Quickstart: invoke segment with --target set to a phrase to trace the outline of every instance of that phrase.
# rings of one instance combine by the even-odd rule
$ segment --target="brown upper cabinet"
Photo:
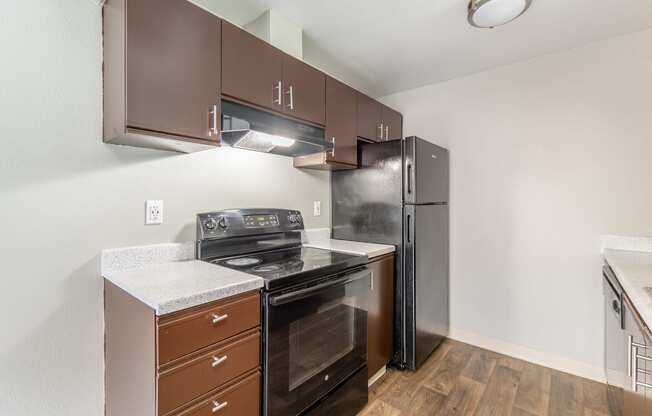
[[[402,115],[396,111],[382,104],[382,116],[383,136],[385,141],[389,140],[402,139]]]
[[[321,125],[325,125],[325,75],[312,67],[288,55],[253,35],[225,21],[222,30],[222,93],[225,97],[275,111],[299,119]]]
[[[223,22],[222,29],[222,94],[233,98],[265,108],[279,111],[283,110],[282,94],[283,60],[283,53],[255,36],[227,22]]]
[[[114,143],[157,148],[187,152],[213,147],[219,143],[220,87],[220,19],[185,0],[110,0],[104,7],[104,141]]]
[[[357,136],[372,141],[384,141],[398,139],[402,139],[402,115],[394,110],[367,96],[358,92],[357,119],[358,128],[357,131]]]
[[[350,87],[328,76],[326,82],[326,139],[332,143],[333,149],[326,154],[329,161],[347,164],[353,166],[357,165],[357,150],[356,117],[357,112],[356,97],[356,91]]]
[[[357,138],[356,134],[357,128],[356,120],[357,108],[357,91],[333,78],[327,76],[325,92],[325,137],[326,141],[331,143],[332,149],[324,152],[305,156],[295,157],[293,166],[300,168],[327,170],[340,170],[355,169],[357,165]]]

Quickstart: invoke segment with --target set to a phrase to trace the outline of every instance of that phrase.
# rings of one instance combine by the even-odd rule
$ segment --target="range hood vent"
[[[329,150],[332,145],[326,143],[324,129],[304,124],[249,107],[227,101],[222,101],[222,123],[221,140],[223,144],[238,148],[293,157],[317,153]]]

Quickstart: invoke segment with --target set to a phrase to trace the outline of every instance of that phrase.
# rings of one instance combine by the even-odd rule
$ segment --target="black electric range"
[[[367,404],[367,312],[371,273],[366,266],[367,257],[302,246],[303,219],[298,211],[277,209],[238,209],[199,214],[197,218],[197,259],[264,278],[262,298],[263,334],[262,348],[263,364],[263,396],[261,414],[267,416],[329,415],[354,416]]]
[[[262,277],[265,281],[265,289],[270,291],[308,282],[339,273],[345,270],[364,265],[367,261],[366,257],[335,252],[328,250],[300,246],[254,253],[237,256],[210,260],[214,264]]]

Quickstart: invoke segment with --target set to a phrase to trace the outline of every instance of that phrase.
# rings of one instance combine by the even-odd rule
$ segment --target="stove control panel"
[[[197,240],[212,239],[219,239],[231,237],[297,231],[304,229],[303,220],[300,212],[296,210],[276,209],[235,209],[197,214]]]
[[[277,215],[273,214],[267,215],[247,215],[243,217],[245,226],[248,227],[259,227],[257,228],[266,227],[275,227],[279,226],[279,220]]]

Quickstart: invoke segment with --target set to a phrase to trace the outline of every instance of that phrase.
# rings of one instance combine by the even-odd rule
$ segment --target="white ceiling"
[[[473,28],[466,21],[467,0],[247,0],[253,7],[249,9],[252,19],[268,8],[276,9],[292,21],[302,27],[308,44],[315,45],[341,68],[355,75],[373,95],[379,96],[466,75],[487,69],[578,46],[594,41],[652,27],[652,0],[535,0],[527,13],[508,25],[491,30]]]

